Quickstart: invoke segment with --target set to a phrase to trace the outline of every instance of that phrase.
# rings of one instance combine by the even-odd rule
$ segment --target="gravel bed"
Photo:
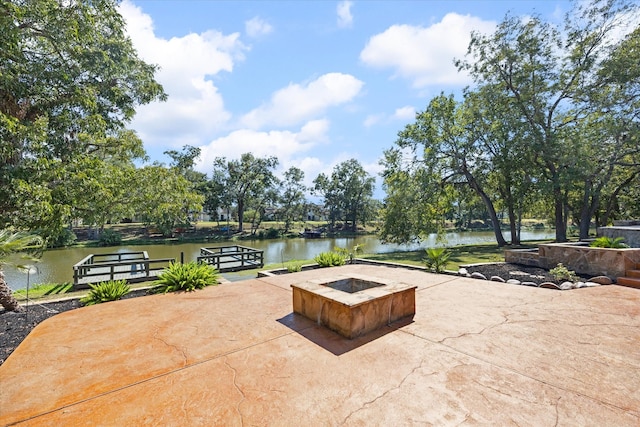
[[[545,269],[537,267],[508,263],[494,263],[490,264],[475,265],[463,267],[470,273],[479,272],[489,279],[493,276],[498,276],[505,280],[514,279],[524,282],[526,281],[540,284],[545,282],[549,282],[557,284],[561,284],[564,280],[558,280]],[[578,275],[579,280],[586,282],[590,276],[582,276]]]

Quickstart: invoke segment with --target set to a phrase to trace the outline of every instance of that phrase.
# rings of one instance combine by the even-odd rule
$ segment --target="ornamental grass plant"
[[[121,299],[122,297],[130,292],[130,287],[125,280],[113,280],[99,283],[95,285],[89,284],[91,289],[87,296],[81,299],[80,301],[84,306],[93,305],[105,302],[113,301]]]
[[[218,284],[219,278],[219,274],[215,267],[208,264],[195,262],[184,263],[172,262],[159,276],[157,280],[153,282],[154,284],[153,292],[158,293],[162,293],[182,291],[189,292],[209,286]]]

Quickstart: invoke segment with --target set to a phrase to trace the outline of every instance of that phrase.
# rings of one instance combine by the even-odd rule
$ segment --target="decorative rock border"
[[[585,282],[582,281],[574,282],[565,281],[559,285],[551,282],[544,282],[539,284],[531,281],[522,281],[515,279],[505,279],[499,276],[492,276],[488,279],[484,274],[477,272],[469,273],[466,267],[469,267],[481,265],[490,265],[495,263],[482,263],[470,265],[462,266],[458,271],[458,275],[465,277],[488,281],[512,284],[517,285],[543,288],[548,289],[565,290],[578,289],[588,287],[594,287],[604,285],[610,285],[615,283],[609,276],[596,276],[591,278]]]

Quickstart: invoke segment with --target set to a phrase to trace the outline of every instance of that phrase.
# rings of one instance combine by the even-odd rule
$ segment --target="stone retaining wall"
[[[620,226],[600,227],[597,231],[598,236],[604,236],[614,238],[622,237],[624,239],[624,243],[633,248],[640,248],[640,221],[628,221],[629,225]]]
[[[518,264],[530,266],[540,267],[539,256],[538,249],[510,249],[504,251],[505,258],[505,262]]]
[[[581,274],[594,276],[605,275],[614,278],[625,276],[625,271],[636,268],[640,261],[640,248],[615,249],[607,248],[590,248],[587,243],[581,242],[577,243],[560,243],[540,244],[537,250],[531,249],[505,250],[505,262],[514,263],[551,269],[561,263],[569,269]]]

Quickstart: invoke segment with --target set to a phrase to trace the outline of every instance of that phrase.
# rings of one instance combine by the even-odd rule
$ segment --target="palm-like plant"
[[[0,231],[0,304],[6,311],[23,311],[6,282],[2,267],[6,262],[6,258],[11,255],[19,253],[30,254],[39,254],[44,245],[42,238],[37,235],[24,232],[15,232],[6,229]]]
[[[444,271],[449,259],[451,255],[451,251],[445,248],[440,247],[438,248],[426,248],[426,256],[425,263],[428,268],[433,271],[437,273],[441,273]]]

